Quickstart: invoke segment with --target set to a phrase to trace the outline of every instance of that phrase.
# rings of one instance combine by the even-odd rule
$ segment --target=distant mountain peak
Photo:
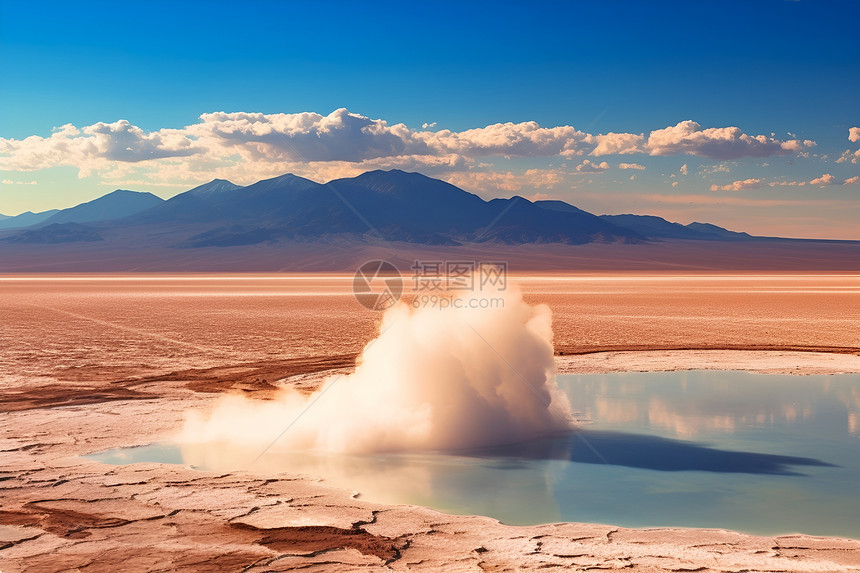
[[[704,223],[691,223],[687,225],[668,221],[658,216],[648,215],[620,214],[622,215],[601,215],[601,218],[614,224],[634,230],[646,237],[653,239],[683,239],[706,240],[746,240],[755,238],[745,233],[737,233],[712,224]]]
[[[725,228],[709,223],[694,222],[686,225],[686,228],[705,233],[709,233],[726,238],[733,238],[737,239],[751,237],[748,233],[742,232],[731,231]]]
[[[136,198],[145,196],[154,197],[158,197],[152,193],[148,192],[137,191],[121,189],[116,189],[92,201],[97,201],[109,197],[113,198],[126,197],[136,197]]]
[[[267,179],[262,180],[257,183],[268,181],[289,181],[293,180],[308,181],[312,181],[304,177],[302,177],[290,172],[277,176]]]
[[[112,192],[92,200],[61,211],[53,215],[44,221],[45,224],[78,223],[85,223],[105,221],[124,217],[147,210],[164,202],[164,200],[151,193],[118,189]]]
[[[189,193],[199,194],[208,193],[218,193],[226,191],[232,191],[241,187],[227,180],[216,178],[209,182],[194,188],[189,191]]]
[[[36,213],[31,211],[27,211],[16,216],[13,216],[0,220],[0,230],[9,229],[23,228],[40,223],[60,211],[57,209]]]
[[[386,170],[378,169],[365,172],[351,179],[358,182],[369,180],[378,180],[382,179],[388,181],[423,181],[442,182],[442,181],[417,172],[406,171],[399,169],[394,169]]]
[[[320,184],[306,178],[291,173],[287,173],[271,178],[262,180],[247,186],[244,189],[248,191],[259,192],[264,192],[278,188],[308,188],[320,186]]]
[[[387,169],[378,169],[367,171],[355,177],[357,178],[378,174],[401,174],[420,175],[423,177],[427,177],[422,174],[415,172],[408,172],[397,168]]]
[[[518,195],[487,200],[447,182],[419,173],[395,169],[368,171],[357,176],[318,183],[290,172],[242,187],[219,177],[165,201],[151,194],[119,189],[95,200],[55,214],[31,214],[0,221],[0,229],[39,224],[47,226],[57,223],[97,223],[90,229],[51,226],[45,233],[22,236],[27,242],[53,242],[102,240],[97,230],[111,230],[103,239],[110,241],[137,233],[142,237],[151,237],[164,245],[186,247],[236,246],[284,241],[328,241],[336,235],[360,242],[367,239],[439,245],[497,242],[511,244],[567,244],[635,242],[670,239],[687,239],[727,241],[762,240],[705,223],[682,225],[651,215],[595,215],[560,200],[533,201]]]

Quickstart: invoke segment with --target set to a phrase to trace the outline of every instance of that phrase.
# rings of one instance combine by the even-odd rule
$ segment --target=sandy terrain
[[[109,466],[78,458],[81,454],[162,440],[178,431],[185,409],[206,406],[227,390],[266,400],[278,386],[291,383],[310,391],[328,372],[349,370],[361,345],[371,337],[378,318],[341,296],[288,296],[273,286],[224,284],[222,290],[158,281],[145,285],[127,278],[107,284],[20,281],[2,284],[0,436],[0,571],[212,571],[357,570],[496,571],[558,568],[646,571],[860,571],[860,541],[793,535],[763,538],[725,531],[672,529],[634,530],[582,523],[513,528],[484,517],[448,516],[425,508],[374,504],[308,476],[201,472],[175,465],[147,464]],[[743,289],[739,280],[686,288],[651,282],[635,288],[617,277],[597,287],[581,280],[563,289],[533,290],[532,297],[549,302],[555,311],[561,373],[704,368],[743,368],[762,372],[799,373],[860,372],[860,344],[856,330],[857,278],[809,278],[802,285],[777,276],[763,294],[764,280]]]

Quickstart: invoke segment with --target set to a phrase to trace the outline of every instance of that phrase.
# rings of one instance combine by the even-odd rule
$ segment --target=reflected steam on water
[[[362,498],[377,502],[424,505],[451,513],[488,515],[509,524],[531,524],[564,521],[596,522],[635,527],[673,526],[720,527],[762,534],[799,533],[860,537],[860,488],[860,438],[855,427],[860,404],[860,377],[856,375],[823,376],[756,375],[746,372],[692,371],[680,372],[558,376],[559,383],[585,424],[572,434],[504,446],[447,452],[351,455],[302,452],[269,452],[255,461],[260,451],[233,443],[163,444],[102,453],[91,457],[109,463],[156,461],[188,464],[201,469],[219,471],[247,470],[268,475],[284,473],[319,476],[331,485],[358,492]]]

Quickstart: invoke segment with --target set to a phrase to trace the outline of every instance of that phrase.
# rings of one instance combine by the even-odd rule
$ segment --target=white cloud
[[[673,181],[675,182],[672,182],[671,186],[673,187],[677,187],[679,184],[679,182],[677,181]]]
[[[611,166],[605,161],[598,164],[591,161],[587,159],[585,159],[582,164],[576,166],[576,172],[587,173],[598,173],[607,171]]]
[[[428,148],[449,153],[456,153],[472,157],[484,156],[531,157],[572,156],[578,154],[580,144],[592,142],[593,137],[570,126],[547,128],[542,127],[535,122],[496,124],[459,132],[444,130],[437,132],[424,132],[419,135]]]
[[[15,181],[7,179],[2,179],[2,184],[5,185],[35,185],[38,183],[35,181]]]
[[[713,185],[710,187],[711,191],[741,191],[761,187],[765,184],[761,179],[755,178],[749,178],[744,180],[735,181],[727,185],[719,186],[721,185]]]
[[[851,162],[853,164],[857,164],[860,159],[860,149],[853,152],[849,150],[845,150],[838,160],[836,160],[836,164],[837,163]]]
[[[815,186],[823,187],[828,186],[850,185],[860,183],[860,175],[843,180],[836,177],[831,174],[824,174],[810,181],[798,181],[792,180],[767,182],[761,179],[753,178],[740,181],[736,181],[727,185],[711,185],[711,191],[739,191],[759,188],[764,187],[781,187],[788,186],[792,187]]]
[[[101,156],[109,160],[127,162],[134,162],[171,157],[179,157],[191,155],[201,151],[186,134],[179,130],[163,129],[156,132],[148,133],[124,120],[120,120],[113,123],[100,122],[83,128],[82,132],[87,138],[87,144],[95,146]]]
[[[422,124],[422,129],[430,129],[436,127],[437,123],[438,122],[432,122],[428,123],[426,122]]]
[[[809,182],[810,185],[815,185],[824,186],[837,184],[841,184],[833,175],[829,174],[823,174],[821,177],[814,179]]]
[[[849,141],[854,142],[856,142],[860,141],[860,127],[852,127],[850,128],[849,129]]]
[[[643,145],[645,139],[643,134],[615,133],[610,133],[594,136],[597,145],[589,155],[598,156],[616,154],[623,154],[642,153],[646,151]]]
[[[651,155],[670,155],[685,154],[723,160],[745,157],[765,157],[802,151],[808,144],[797,140],[781,141],[764,135],[752,136],[745,134],[737,127],[714,128],[702,129],[698,123],[688,120],[660,130],[652,131],[648,138],[647,147]]]
[[[788,181],[784,181],[772,182],[768,183],[769,187],[786,186],[805,186],[809,183],[805,181],[794,181],[790,180]]]
[[[860,176],[856,176],[846,179],[841,179],[829,174],[823,174],[823,175],[810,181],[808,185],[817,185],[821,187],[835,185],[852,185],[860,182]]]
[[[364,117],[341,108],[326,116],[314,113],[280,114],[245,113],[211,113],[200,115],[202,122],[188,127],[186,131],[215,145],[242,152],[254,158],[263,157],[273,160],[310,161],[359,161],[373,158],[417,154],[431,154],[432,150],[418,136],[424,132],[413,132],[403,124],[389,125],[386,121]]]
[[[703,166],[699,168],[698,172],[702,174],[709,174],[718,173],[722,172],[727,173],[731,172],[732,167],[736,166],[738,164],[735,162],[723,162],[710,166]]]
[[[688,168],[687,164],[683,164],[679,170],[679,172],[683,175],[688,175]]]
[[[564,180],[564,172],[552,169],[530,169],[522,173],[483,171],[476,171],[452,173],[442,178],[447,181],[466,190],[476,192],[495,193],[502,191],[511,193],[526,189],[551,189]]]
[[[57,166],[78,166],[82,176],[116,162],[137,162],[174,157],[185,157],[204,152],[203,148],[181,130],[165,129],[148,133],[124,120],[111,123],[98,123],[79,129],[70,124],[58,128],[48,137],[31,136],[21,140],[0,138],[0,155],[3,159],[4,168],[9,170],[32,171]]]
[[[436,175],[475,171],[477,160],[495,156],[528,158],[621,155],[636,153],[655,155],[684,154],[720,159],[801,152],[814,142],[780,141],[771,137],[746,135],[737,127],[703,129],[692,120],[645,134],[620,133],[590,134],[569,126],[543,127],[536,122],[500,123],[457,132],[449,130],[426,131],[433,123],[424,124],[424,131],[338,109],[326,116],[315,113],[274,114],[213,112],[200,115],[200,122],[178,129],[164,129],[148,132],[124,120],[81,127],[66,124],[47,137],[33,136],[19,140],[0,138],[0,159],[5,170],[32,171],[58,166],[75,166],[82,177],[96,173],[103,179],[150,181],[154,183],[188,183],[208,180],[216,176],[247,183],[290,171],[319,180],[332,176],[346,176],[370,169],[399,167]],[[608,163],[586,160],[575,169],[580,173],[608,171]],[[621,169],[645,169],[639,163],[620,163]]]

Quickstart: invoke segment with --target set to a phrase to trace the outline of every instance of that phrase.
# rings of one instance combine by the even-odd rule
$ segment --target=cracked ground
[[[278,297],[230,282],[216,300],[152,280],[146,288],[112,279],[104,292],[78,281],[13,282],[5,286],[0,299],[0,557],[1,573],[155,571],[436,571],[619,570],[649,572],[693,572],[860,571],[860,541],[799,535],[760,537],[719,530],[675,529],[634,530],[594,524],[556,524],[528,527],[509,527],[487,517],[447,515],[418,506],[384,506],[310,476],[240,472],[218,473],[165,464],[105,465],[79,456],[93,452],[163,441],[179,430],[187,408],[206,408],[227,391],[266,401],[285,384],[310,393],[326,374],[351,370],[363,345],[374,335],[378,316],[357,311],[351,297]],[[663,282],[638,281],[634,292],[625,283],[588,281],[565,296],[553,292],[529,296],[553,306],[559,371],[580,373],[707,368],[799,373],[860,372],[854,297],[817,294],[818,278],[801,295],[776,283],[786,294],[750,294],[728,278],[715,285],[696,279],[694,288],[714,291],[703,298],[686,287],[673,295]]]

